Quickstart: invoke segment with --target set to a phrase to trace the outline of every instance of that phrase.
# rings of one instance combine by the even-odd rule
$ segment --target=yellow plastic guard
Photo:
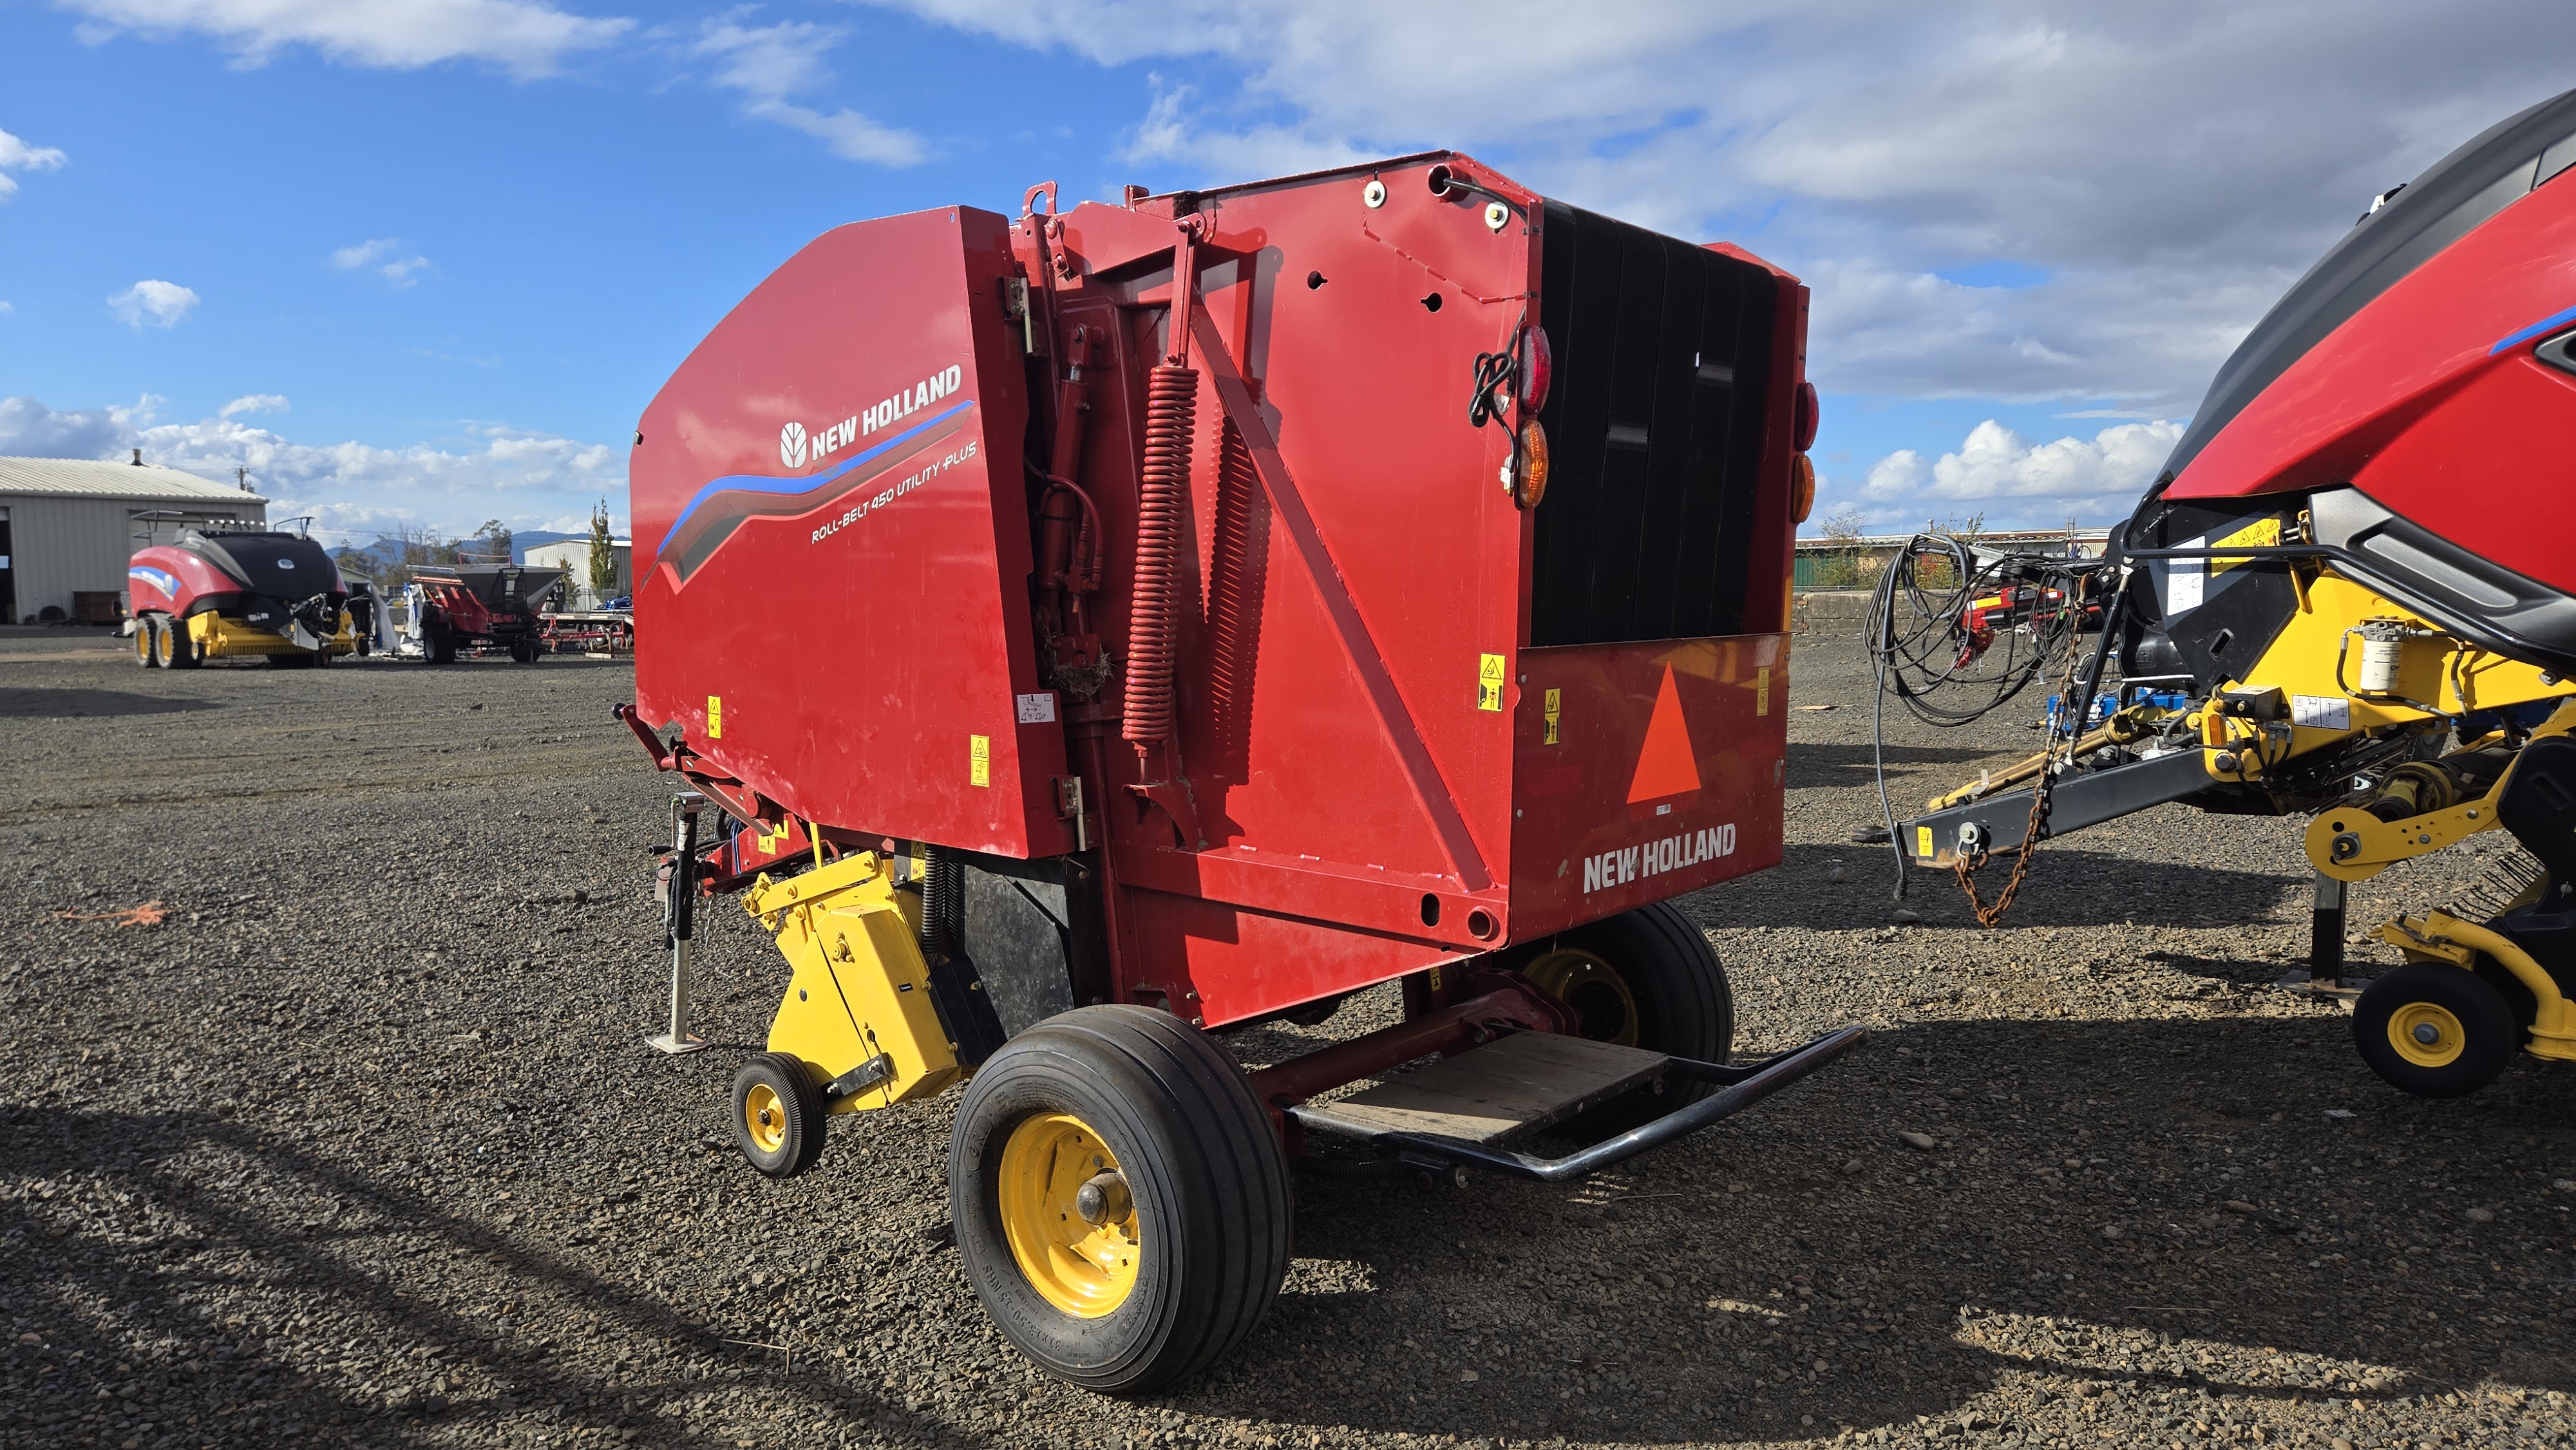
[[[857,854],[781,882],[761,875],[746,895],[746,907],[770,929],[794,973],[768,1035],[767,1049],[794,1055],[831,1082],[883,1055],[892,1072],[854,1095],[829,1105],[835,1113],[879,1108],[935,1094],[961,1075],[956,1053],[934,1008],[909,900],[897,894],[883,859],[873,852]]]

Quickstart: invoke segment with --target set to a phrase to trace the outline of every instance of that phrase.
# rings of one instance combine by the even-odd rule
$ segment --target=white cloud
[[[220,411],[220,416],[227,419],[243,414],[267,412],[285,412],[290,410],[289,400],[285,396],[271,393],[244,395],[226,403]]]
[[[1910,506],[1928,501],[1982,504],[2005,515],[2044,519],[2079,514],[2089,517],[2124,511],[2147,486],[2184,431],[2182,423],[2166,420],[2122,424],[2103,429],[2090,441],[2071,436],[2038,445],[1991,418],[1972,429],[1959,449],[1930,460],[1911,448],[1893,452],[1869,468],[1860,496],[1874,518],[1906,513]]]
[[[0,315],[6,315],[14,312],[14,306],[5,299],[0,299]]]
[[[873,0],[927,20],[1108,65],[1187,59],[1196,91],[1156,88],[1133,133],[1129,156],[1171,168],[1156,187],[1239,182],[1304,167],[1446,145],[1473,150],[1547,194],[1683,236],[1733,239],[1799,272],[1815,286],[1811,362],[1820,386],[1893,395],[2126,399],[2183,412],[2250,324],[2380,191],[2501,117],[2567,86],[2563,57],[2576,50],[2576,9],[2558,0],[2468,0],[2433,8],[2403,0],[2178,0],[2151,7],[2068,7],[2039,0],[1970,0],[1932,8],[1901,0],[1643,0],[1612,7],[1492,0]],[[1968,286],[1942,279],[2000,261],[2028,273],[2024,286]]]
[[[415,273],[432,268],[428,259],[421,255],[396,256],[402,244],[399,237],[385,237],[365,241],[336,249],[330,255],[330,265],[341,270],[371,268],[399,288],[408,288],[416,282]]]
[[[200,297],[189,288],[165,281],[146,279],[107,299],[109,307],[119,320],[138,330],[147,324],[165,329],[173,327],[200,303]]]
[[[343,270],[352,270],[366,265],[399,246],[399,238],[388,237],[369,240],[336,249],[330,256],[330,265]]]
[[[13,170],[32,171],[55,169],[67,164],[67,155],[57,148],[32,146],[5,130],[0,130],[0,201],[4,201],[19,190],[19,182],[8,173]]]
[[[586,527],[589,503],[604,494],[622,505],[626,486],[623,449],[488,425],[466,425],[449,446],[378,447],[354,441],[331,445],[304,444],[224,416],[191,423],[159,423],[160,397],[147,395],[132,406],[57,411],[30,397],[0,398],[0,455],[122,459],[138,445],[150,461],[228,481],[245,466],[253,489],[271,498],[274,519],[313,513],[320,530],[363,540],[399,524],[424,525],[452,534],[466,532],[495,516],[516,528]]]
[[[579,17],[537,0],[57,0],[89,18],[82,37],[96,41],[126,28],[152,36],[191,32],[208,35],[229,46],[244,65],[263,65],[282,49],[305,45],[339,63],[408,70],[457,59],[491,63],[526,78],[550,73],[567,54],[610,44],[633,27],[632,19]]]
[[[746,27],[730,19],[707,22],[692,51],[716,62],[715,83],[743,94],[743,114],[795,129],[824,142],[833,153],[848,160],[894,167],[915,165],[927,158],[927,147],[918,134],[884,125],[847,107],[826,114],[792,98],[829,80],[822,57],[848,34],[843,28],[793,21],[762,27]]]

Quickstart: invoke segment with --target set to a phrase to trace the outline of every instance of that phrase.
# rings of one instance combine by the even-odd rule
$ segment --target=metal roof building
[[[183,524],[216,521],[257,526],[265,523],[267,498],[174,469],[143,463],[138,449],[132,463],[0,456],[0,624],[59,619],[99,618],[110,601],[121,615],[128,560],[150,532],[166,543]]]

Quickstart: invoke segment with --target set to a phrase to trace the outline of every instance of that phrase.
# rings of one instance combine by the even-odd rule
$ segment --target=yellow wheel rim
[[[2391,1045],[2407,1062],[2426,1069],[2449,1066],[2461,1056],[2466,1046],[2466,1030],[2457,1016],[2448,1009],[2430,1002],[2405,1003],[2391,1016],[2387,1030]]]
[[[137,660],[149,663],[154,657],[154,631],[148,620],[135,632]]]
[[[745,1124],[750,1140],[764,1153],[774,1153],[780,1150],[785,1140],[786,1118],[784,1106],[778,1094],[768,1084],[757,1084],[746,1095],[744,1106]]]
[[[1134,1288],[1140,1251],[1140,1223],[1131,1204],[1119,1219],[1096,1225],[1086,1221],[1075,1206],[1078,1193],[1094,1177],[1120,1172],[1118,1161],[1098,1135],[1077,1117],[1053,1112],[1025,1119],[1012,1130],[1001,1155],[997,1196],[1001,1225],[1019,1268],[1030,1285],[1054,1307],[1075,1318],[1103,1318],[1123,1304]]]
[[[1632,1047],[1638,1045],[1638,1012],[1633,994],[1615,969],[1599,955],[1576,948],[1557,948],[1539,957],[1524,974],[1543,991],[1572,1008],[1579,1018],[1581,1035],[1591,1039]]]

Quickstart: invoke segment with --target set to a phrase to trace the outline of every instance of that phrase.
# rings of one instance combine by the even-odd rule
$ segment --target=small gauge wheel
[[[809,1169],[820,1156],[826,1138],[825,1113],[819,1086],[800,1059],[784,1053],[764,1053],[749,1060],[735,1076],[732,1088],[732,1124],[736,1142],[746,1159],[763,1174],[775,1178],[792,1177]]]
[[[2444,964],[2413,963],[2382,975],[2366,988],[2355,1005],[2353,1032],[2360,1055],[2380,1077],[2404,1091],[2427,1098],[2461,1097],[2479,1090],[2500,1075],[2520,1043],[2523,1032],[2503,994],[2476,973]]]

